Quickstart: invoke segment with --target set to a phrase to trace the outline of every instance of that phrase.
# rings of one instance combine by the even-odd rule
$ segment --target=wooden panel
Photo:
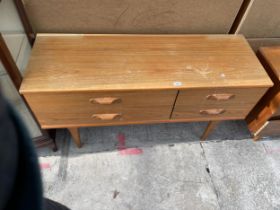
[[[216,33],[227,33],[229,30],[241,5],[242,0],[199,0],[193,1],[187,0],[183,1],[171,0],[124,0],[120,1],[112,0],[83,0],[82,2],[78,0],[24,0],[25,7],[32,23],[37,32],[87,33]]]
[[[280,115],[280,106],[272,116],[273,117],[278,117],[279,119]]]
[[[279,136],[280,134],[280,120],[272,120],[274,121],[269,121],[265,124],[263,128],[258,134],[258,136],[262,137],[269,136]]]
[[[118,92],[96,93],[55,93],[33,94],[26,94],[25,97],[36,115],[42,127],[49,126],[62,126],[67,127],[68,125],[79,124],[96,124],[101,123],[103,124],[122,121],[121,122],[148,120],[165,120],[169,119],[171,112],[177,93],[177,91],[153,91],[147,92],[143,91],[135,92]],[[114,97],[120,99],[114,103],[105,105],[91,102],[91,99],[98,98],[103,98],[106,97]]]
[[[246,118],[249,130],[254,134],[258,132],[263,126],[273,115],[278,109],[280,105],[280,96],[279,87],[272,87],[274,88],[270,88],[267,92],[256,105],[249,114]]]
[[[271,60],[270,59],[270,48],[273,52],[274,47],[271,48],[270,47],[264,48],[263,48],[259,51],[258,56],[261,62],[265,68],[272,81],[274,82],[274,86],[270,88],[269,89],[259,102],[249,114],[246,119],[248,126],[249,129],[254,135],[259,132],[268,120],[276,113],[280,106],[280,88],[279,75],[275,73],[277,73],[277,69],[279,69],[279,63],[277,66],[277,57],[276,59],[274,54]]]
[[[276,47],[264,47],[260,48],[260,52],[262,55],[266,60],[269,66],[269,67],[267,70],[267,71],[269,74],[270,75],[276,76],[278,79],[278,80],[274,82],[276,82],[278,83],[280,79],[280,46]],[[271,78],[273,79],[272,76]]]
[[[262,96],[267,89],[265,88],[250,88],[244,89],[238,88],[240,89],[218,89],[188,90],[180,91],[176,102],[172,117],[174,119],[178,119],[195,118],[203,120],[208,120],[231,119],[233,118],[238,119],[244,119],[248,113]],[[228,95],[232,96],[232,97],[221,100],[212,99],[210,96],[214,95]]]
[[[278,46],[280,46],[280,38],[254,38],[250,39],[247,39],[247,40],[254,51],[257,52],[260,48],[261,47]]]
[[[263,38],[276,37],[280,37],[280,27],[279,29],[280,22],[280,18],[279,14],[280,8],[280,1],[276,0],[254,0],[249,12],[244,21],[240,29],[239,33],[244,34],[246,37],[251,38]]]
[[[33,92],[72,91],[97,91],[151,89],[180,89],[196,87],[265,87],[273,85],[243,36],[236,35],[39,35],[36,40],[21,89],[21,93]]]
[[[12,56],[15,62],[17,62],[17,58],[21,49],[21,45],[23,41],[24,37],[24,35],[22,34],[2,34],[3,37],[6,44],[9,49]],[[0,75],[1,75],[7,72],[6,71],[3,66],[1,60],[0,62]],[[21,66],[17,66],[20,68],[21,68]]]

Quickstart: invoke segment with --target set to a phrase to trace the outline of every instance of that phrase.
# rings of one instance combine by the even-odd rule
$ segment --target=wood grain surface
[[[87,91],[106,91],[171,89],[201,88],[210,87],[270,87],[272,83],[243,36],[237,35],[80,35],[38,34],[21,88],[21,93],[36,92]]]
[[[124,122],[150,120],[168,120],[171,114],[172,109],[177,93],[174,89],[167,91],[135,91],[121,92],[81,93],[76,92],[72,93],[68,92],[64,93],[30,93],[24,95],[31,106],[33,111],[37,116],[42,127],[59,127],[63,124],[65,128],[69,125],[96,124],[100,124]],[[104,104],[92,103],[90,99],[95,98],[99,98],[102,97],[115,97],[120,99],[120,103]]]
[[[245,118],[246,116],[256,103],[264,94],[268,88],[215,88],[213,89],[187,90],[179,91],[174,110],[172,116],[173,119],[183,119],[192,118],[212,120],[221,120],[226,118],[233,117],[241,119]],[[235,96],[226,100],[217,100],[209,99],[208,95],[212,95],[215,94],[230,94]]]

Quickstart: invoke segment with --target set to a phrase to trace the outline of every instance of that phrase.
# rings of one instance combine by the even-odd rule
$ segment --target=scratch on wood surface
[[[221,73],[220,76],[221,78],[225,78],[227,76],[223,73]]]
[[[205,78],[207,78],[207,75],[212,72],[211,71],[209,68],[209,67],[208,63],[205,67],[197,68],[199,67],[194,67],[190,65],[188,65],[184,68],[187,70],[192,70],[199,74]]]

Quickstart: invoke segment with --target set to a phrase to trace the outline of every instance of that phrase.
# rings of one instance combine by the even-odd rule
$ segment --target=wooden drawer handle
[[[236,96],[233,94],[210,94],[212,95],[208,95],[206,98],[209,100],[225,101],[228,100],[232,99]]]
[[[110,97],[105,97],[103,98],[92,98],[89,100],[91,103],[95,103],[105,105],[109,105],[115,103],[120,103],[121,101],[121,99],[120,98]]]
[[[102,120],[113,120],[122,116],[122,115],[118,113],[113,113],[115,114],[94,114],[93,113],[92,118]]]
[[[209,109],[205,110],[200,110],[200,114],[205,115],[217,115],[221,114],[225,112],[225,109]]]

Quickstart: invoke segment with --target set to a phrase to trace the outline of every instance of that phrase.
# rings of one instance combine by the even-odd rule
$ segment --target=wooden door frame
[[[41,132],[42,134],[43,135],[33,138],[33,141],[37,147],[46,146],[51,146],[54,151],[58,150],[57,149],[57,146],[55,140],[55,130],[45,130],[41,129],[39,124],[36,118],[27,103],[24,97],[23,98],[19,92],[19,89],[23,79],[21,74],[10,52],[2,35],[2,33],[0,33],[0,59],[11,80],[13,84],[16,88],[18,93],[24,102]]]
[[[24,28],[24,30],[31,46],[33,46],[36,36],[36,35],[33,29],[29,20],[26,12],[24,8],[24,5],[22,0],[14,0],[14,3],[16,7],[18,14]]]

